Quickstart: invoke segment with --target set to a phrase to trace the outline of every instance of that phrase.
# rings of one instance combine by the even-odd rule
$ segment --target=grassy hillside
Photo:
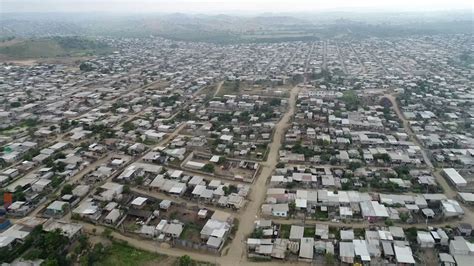
[[[104,43],[84,38],[76,37],[54,37],[50,38],[31,39],[23,40],[18,40],[0,45],[0,54],[9,58],[46,58],[72,56],[82,56],[107,53],[111,51],[111,48]]]

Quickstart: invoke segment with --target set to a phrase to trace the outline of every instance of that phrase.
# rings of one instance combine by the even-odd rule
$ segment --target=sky
[[[469,9],[473,10],[474,2],[470,0],[0,0],[0,12],[118,12],[123,13],[158,12],[170,13],[172,12],[195,13],[232,13],[236,12],[251,13],[273,12],[273,13],[296,12],[341,11],[431,11],[463,9]]]

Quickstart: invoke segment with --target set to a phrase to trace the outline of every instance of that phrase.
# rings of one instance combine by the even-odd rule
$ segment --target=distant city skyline
[[[255,13],[272,12],[276,13],[291,12],[345,11],[437,11],[461,9],[473,9],[473,5],[471,1],[467,0],[419,0],[415,1],[407,0],[386,0],[382,1],[378,0],[361,0],[357,1],[339,0],[324,1],[320,0],[207,0],[138,0],[134,1],[130,0],[0,0],[0,12],[118,12],[125,13],[160,12],[168,13],[172,12],[195,13]]]

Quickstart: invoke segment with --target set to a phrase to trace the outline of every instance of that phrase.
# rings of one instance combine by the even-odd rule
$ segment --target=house
[[[461,236],[456,236],[458,237],[454,237],[454,239],[450,241],[449,246],[449,252],[454,258],[458,266],[467,266],[472,265],[472,262],[474,258],[474,245],[471,243],[467,241]]]
[[[286,218],[288,216],[289,208],[288,204],[286,203],[282,203],[284,204],[263,204],[262,207],[262,211],[265,215],[269,215]]]
[[[7,251],[11,248],[12,248],[16,240],[14,237],[6,236],[0,236],[0,248]]]
[[[345,263],[352,264],[354,263],[354,259],[355,255],[354,246],[352,242],[340,242],[339,245],[339,254],[341,262]]]
[[[51,216],[55,217],[62,216],[69,210],[69,204],[68,202],[60,201],[57,200],[48,205],[44,213],[44,215]]]
[[[92,199],[87,199],[76,207],[72,212],[74,214],[78,215],[83,218],[87,218],[92,220],[96,220],[100,218],[101,213],[98,206],[97,205]]]
[[[467,193],[459,192],[458,195],[458,197],[461,201],[462,202],[466,204],[473,205],[474,203],[474,193]]]
[[[340,235],[341,241],[350,241],[354,240],[354,232],[351,228],[350,230],[340,230]]]
[[[449,244],[449,236],[447,234],[442,228],[438,228],[436,232],[438,234],[439,238],[439,244],[441,244],[443,246],[448,246]]]
[[[1,186],[9,181],[10,179],[8,176],[0,175],[0,186]]]
[[[289,238],[290,240],[299,241],[303,238],[304,234],[304,228],[303,226],[291,225]]]
[[[200,233],[202,239],[206,240],[210,237],[214,235],[224,235],[224,234],[229,227],[227,223],[212,219],[209,219],[203,227]]]
[[[389,217],[388,212],[385,206],[376,201],[362,201],[361,203],[360,201],[360,206],[362,214],[363,217],[367,219],[371,222],[387,218]]]
[[[272,252],[271,257],[279,259],[283,259],[287,256],[286,255],[287,248],[289,241],[288,239],[283,239],[277,238],[279,239],[275,239],[273,244],[273,248]]]
[[[103,185],[99,188],[103,191],[98,195],[100,196],[94,196],[96,197],[100,200],[110,202],[108,201],[112,201],[115,198],[120,198],[121,195],[123,191],[123,185],[111,182],[108,182]]]
[[[355,239],[353,241],[354,248],[354,252],[356,256],[360,258],[360,260],[364,263],[369,263],[371,260],[369,252],[367,245],[367,243],[365,240]]]
[[[442,173],[457,189],[462,189],[462,188],[467,186],[467,181],[453,168],[445,168]]]
[[[232,143],[233,141],[233,136],[231,135],[222,135],[220,136],[220,140],[221,140],[228,143]]]
[[[49,220],[43,224],[43,230],[47,232],[51,232],[59,229],[63,235],[69,238],[70,239],[77,239],[77,237],[83,233],[83,226],[80,224],[74,223],[70,223],[62,221],[51,219]]]
[[[45,190],[50,184],[53,181],[49,179],[42,179],[44,178],[40,179],[31,185],[31,189],[35,192],[41,192]]]
[[[394,245],[395,257],[398,264],[405,265],[415,265],[415,261],[411,248],[408,246],[403,246],[403,247],[396,245]]]
[[[391,241],[381,241],[382,245],[384,258],[388,259],[392,259],[395,255],[393,248],[392,243]]]
[[[457,228],[461,236],[471,236],[472,232],[472,225],[468,223],[460,223]]]
[[[166,220],[161,220],[157,226],[156,227],[157,232],[160,233],[164,234],[165,236],[175,238],[179,238],[183,230],[183,226],[182,223],[178,222],[171,222],[171,223]]]
[[[113,225],[117,222],[121,215],[121,213],[119,209],[112,209],[107,215],[104,219],[104,222],[108,224]]]
[[[31,230],[27,227],[19,224],[14,224],[4,231],[0,233],[0,245],[3,245],[4,247],[13,246],[14,243],[17,242],[23,243],[30,234]]]
[[[305,238],[301,238],[299,255],[299,259],[302,260],[307,261],[311,261],[313,260],[314,252],[314,238],[304,237]]]
[[[439,261],[441,266],[455,266],[456,264],[454,257],[447,253],[439,253]]]
[[[315,227],[315,236],[320,239],[326,240],[329,239],[329,226],[326,224],[316,224]]]
[[[9,178],[13,178],[17,176],[18,176],[19,172],[18,169],[12,168],[8,169],[7,169],[3,171],[0,175],[7,176]]]
[[[16,216],[22,216],[26,215],[31,208],[25,201],[16,201],[7,207],[7,209],[8,213],[13,215]]]
[[[165,210],[168,210],[171,206],[172,202],[169,200],[162,200],[159,205],[160,209],[167,211]]]
[[[417,234],[417,242],[420,246],[422,248],[433,248],[435,244],[435,241],[433,237],[430,232],[420,231],[418,231]]]
[[[459,217],[463,215],[464,213],[464,211],[460,205],[456,200],[448,199],[441,201],[441,208],[442,212],[445,217]]]
[[[405,239],[405,235],[404,231],[402,227],[392,226],[389,227],[389,232],[390,232],[394,240],[404,241]]]
[[[155,237],[155,232],[156,234],[155,228],[154,226],[143,224],[139,229],[134,231],[134,232],[139,234],[143,236],[144,237],[151,238]]]
[[[136,197],[131,203],[131,205],[133,208],[140,209],[144,207],[145,206],[148,199],[144,197]]]
[[[72,191],[72,195],[79,197],[84,197],[88,192],[90,188],[90,185],[77,185]]]

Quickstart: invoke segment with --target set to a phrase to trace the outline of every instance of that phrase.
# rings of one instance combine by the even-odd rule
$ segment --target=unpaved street
[[[279,150],[286,130],[294,114],[297,96],[299,89],[298,87],[294,87],[291,91],[287,111],[283,117],[276,126],[274,136],[269,148],[269,153],[266,161],[263,165],[261,173],[259,174],[254,183],[249,198],[250,202],[246,208],[238,218],[240,222],[238,230],[234,239],[230,245],[224,252],[223,258],[223,265],[243,265],[247,259],[244,242],[246,238],[246,236],[252,232],[254,228],[254,222],[260,212],[260,206],[264,200],[266,189],[266,180],[270,177],[278,162],[279,156]]]
[[[416,145],[420,147],[423,158],[426,164],[432,171],[433,176],[435,177],[437,182],[442,188],[445,195],[450,199],[455,199],[457,195],[457,191],[451,186],[441,174],[441,169],[435,169],[432,163],[423,146],[418,139],[418,138],[411,128],[409,122],[404,115],[400,107],[399,106],[395,96],[390,94],[383,95],[391,101],[393,108],[396,113],[398,117],[402,122],[406,133],[408,134],[410,138]],[[461,205],[465,213],[463,218],[460,222],[474,223],[474,212],[468,207]]]

